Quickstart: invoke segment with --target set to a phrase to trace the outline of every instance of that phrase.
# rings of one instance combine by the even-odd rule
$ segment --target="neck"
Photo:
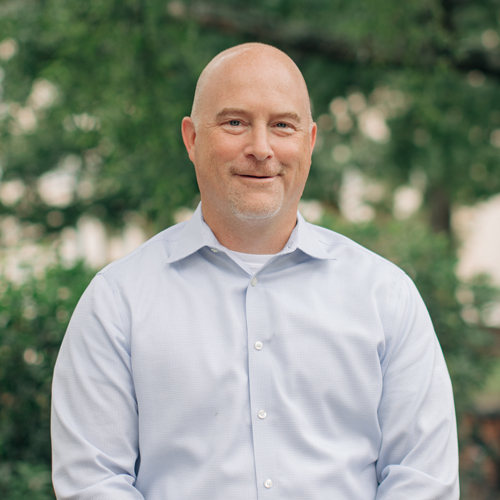
[[[234,217],[212,216],[203,212],[204,219],[220,243],[231,250],[244,253],[263,254],[272,254],[277,253],[284,247],[290,236],[296,224],[296,214],[286,217],[277,216],[267,219],[241,219]]]

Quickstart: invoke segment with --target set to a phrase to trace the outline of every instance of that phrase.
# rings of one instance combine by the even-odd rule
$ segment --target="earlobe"
[[[189,117],[184,117],[182,121],[181,129],[183,141],[185,145],[189,157],[192,162],[194,162],[194,153],[196,133],[195,126],[192,119]]]

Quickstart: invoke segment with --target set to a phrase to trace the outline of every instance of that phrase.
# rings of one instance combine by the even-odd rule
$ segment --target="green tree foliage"
[[[215,53],[238,42],[253,41],[271,42],[291,54],[305,74],[320,133],[305,197],[319,200],[332,209],[323,224],[347,234],[402,266],[415,280],[429,308],[454,380],[458,412],[468,409],[471,394],[482,383],[489,367],[488,346],[491,339],[482,324],[494,293],[485,279],[463,284],[455,277],[456,250],[449,219],[455,205],[473,202],[500,191],[499,161],[500,143],[500,0],[253,0],[107,0],[0,0],[0,224],[13,219],[43,243],[58,239],[65,229],[74,227],[83,214],[97,217],[110,227],[120,228],[132,212],[140,215],[149,234],[173,222],[175,209],[197,203],[195,176],[180,139],[180,120],[189,110],[197,74]],[[52,366],[68,317],[91,274],[81,264],[68,269],[60,265],[16,285],[0,277],[0,490],[5,498],[51,499],[48,418]],[[376,217],[372,224],[351,225],[338,216],[339,194],[345,175],[354,169],[386,186],[384,193],[373,205]],[[421,190],[425,202],[420,213],[407,222],[390,222],[394,188],[409,183]],[[56,185],[59,197],[48,196],[45,185]],[[0,234],[0,244],[8,240],[7,234]]]
[[[30,276],[26,281],[16,284],[0,280],[0,489],[2,497],[10,500],[25,498],[40,500],[51,498],[49,421],[50,409],[50,390],[53,367],[68,320],[92,273],[80,263],[68,268],[59,265],[49,268],[40,276]]]
[[[302,68],[309,84],[316,116],[324,115],[320,130],[322,138],[317,148],[312,176],[307,191],[309,195],[336,203],[343,170],[354,166],[367,174],[385,179],[391,187],[408,182],[421,173],[427,181],[422,185],[428,217],[434,230],[450,232],[450,212],[455,203],[469,203],[500,191],[500,181],[498,176],[500,145],[500,114],[492,104],[500,99],[499,1],[435,0],[400,2],[396,0],[354,1],[256,1],[246,8],[237,0],[220,2],[188,2],[182,19],[195,19],[204,26],[224,29],[233,33],[274,43],[291,53]],[[354,94],[364,96],[365,106],[347,106],[346,114],[352,121],[352,127],[339,126],[328,107],[334,97],[348,97]],[[331,159],[332,146],[346,145],[353,153],[349,162]],[[388,134],[367,133],[364,123],[371,118],[372,123],[377,118],[388,126]]]
[[[500,49],[498,30],[500,0],[477,2],[458,0],[414,0],[402,3],[396,0],[354,1],[257,0],[249,4],[240,0],[206,1],[139,1],[79,2],[75,0],[8,0],[0,3],[0,34],[17,45],[15,56],[2,60],[4,105],[0,114],[1,160],[3,180],[22,179],[28,192],[17,204],[1,207],[2,211],[42,224],[49,232],[73,224],[84,210],[116,225],[129,210],[140,210],[158,228],[172,221],[172,211],[180,205],[192,205],[196,192],[194,176],[179,139],[179,119],[188,112],[196,75],[214,53],[230,44],[255,39],[274,43],[291,53],[307,75],[316,116],[331,114],[328,107],[333,98],[361,92],[369,109],[377,109],[389,127],[389,141],[367,137],[360,126],[363,110],[348,109],[354,126],[348,131],[337,126],[336,119],[324,120],[308,193],[335,204],[342,171],[353,166],[395,184],[405,182],[416,172],[423,172],[428,180],[424,188],[435,228],[449,230],[449,209],[455,202],[468,202],[499,191],[498,168],[500,113],[490,104],[499,101]],[[40,176],[56,169],[69,170],[76,178],[75,192],[70,202],[55,209],[41,198],[36,187]],[[378,99],[382,89],[398,92],[403,100],[401,109],[391,110]],[[356,153],[348,164],[331,159],[331,146],[340,142]],[[55,95],[42,100],[48,81]]]
[[[4,182],[15,179],[24,182],[26,193],[14,206],[2,206],[2,212],[14,214],[22,220],[39,223],[48,231],[60,230],[62,226],[74,225],[81,212],[90,213],[113,224],[119,224],[124,213],[137,209],[161,227],[170,222],[173,208],[183,204],[191,204],[196,189],[193,172],[188,163],[180,137],[180,118],[189,111],[196,75],[213,52],[222,48],[220,37],[205,37],[202,44],[196,28],[188,22],[180,24],[168,14],[164,2],[142,2],[134,0],[102,2],[86,2],[59,0],[36,2],[26,0],[1,6],[5,17],[0,23],[0,31],[15,44],[16,54],[4,63],[3,98],[5,102],[0,127],[2,147],[0,157]],[[41,197],[37,187],[41,176],[52,171],[71,174],[75,179],[74,191],[69,201],[62,206],[53,206]]]

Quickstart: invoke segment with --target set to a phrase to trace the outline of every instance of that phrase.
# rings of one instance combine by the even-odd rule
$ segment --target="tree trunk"
[[[430,220],[431,226],[434,232],[444,232],[451,237],[451,203],[449,195],[446,189],[441,186],[430,188],[428,197],[430,213]]]

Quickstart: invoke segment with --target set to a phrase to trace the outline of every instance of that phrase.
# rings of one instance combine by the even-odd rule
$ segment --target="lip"
[[[276,179],[279,175],[261,176],[242,174],[236,174],[237,177],[245,181],[253,183],[266,183],[271,182]]]

